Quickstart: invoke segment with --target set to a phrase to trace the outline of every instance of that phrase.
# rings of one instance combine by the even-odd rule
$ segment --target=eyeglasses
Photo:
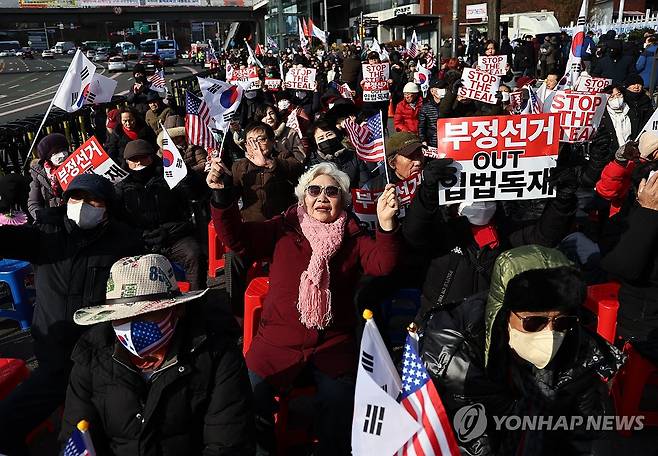
[[[252,143],[257,144],[266,145],[269,139],[268,137],[264,136],[258,136],[260,137],[252,138],[248,138],[247,141]]]
[[[552,323],[552,329],[556,331],[563,332],[570,330],[576,327],[579,321],[578,316],[566,315],[558,315],[553,317],[543,316],[532,316],[522,317],[515,312],[511,312],[515,315],[522,321],[522,326],[524,331],[532,333],[542,331],[549,323]]]
[[[309,196],[313,197],[317,197],[324,191],[325,195],[330,198],[337,198],[340,194],[341,191],[339,187],[332,185],[326,186],[314,185],[310,185],[305,189]]]

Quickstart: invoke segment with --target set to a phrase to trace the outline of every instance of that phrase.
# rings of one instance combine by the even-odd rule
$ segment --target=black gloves
[[[551,186],[556,189],[556,198],[561,199],[568,199],[573,197],[578,189],[579,185],[579,178],[576,167],[557,167],[552,169],[548,181]]]
[[[152,230],[144,230],[143,235],[144,242],[146,246],[152,248],[156,248],[164,246],[167,243],[169,232],[162,226]]]
[[[426,163],[423,170],[423,186],[429,190],[436,192],[438,191],[438,186],[440,182],[453,182],[455,174],[458,169],[453,166],[449,166],[453,164],[453,159],[449,158],[442,158],[440,159],[432,159],[427,162]]]
[[[630,141],[625,144],[620,146],[615,153],[615,159],[621,164],[625,165],[628,160],[636,160],[640,158],[640,153],[638,147],[638,143],[634,141]]]

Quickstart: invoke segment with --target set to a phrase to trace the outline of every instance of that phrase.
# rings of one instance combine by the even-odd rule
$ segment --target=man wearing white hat
[[[422,98],[419,97],[420,90],[417,83],[412,82],[407,82],[403,89],[403,99],[398,104],[395,111],[394,122],[395,131],[400,132],[404,131],[418,134],[418,119],[422,105]]]
[[[162,255],[150,254],[123,258],[112,266],[107,284],[106,300],[102,305],[80,309],[73,315],[77,325],[95,325],[81,337],[72,355],[74,364],[67,393],[60,438],[64,443],[80,420],[87,420],[94,445],[98,453],[118,456],[147,455],[253,455],[253,416],[250,384],[243,358],[236,345],[221,334],[208,330],[204,319],[199,313],[200,301],[207,290],[180,293],[170,262]]]

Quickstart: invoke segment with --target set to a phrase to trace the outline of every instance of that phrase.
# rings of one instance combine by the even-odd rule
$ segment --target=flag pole
[[[383,118],[381,110],[379,110],[380,122],[382,129],[382,138],[384,153],[384,167],[387,185],[388,184],[392,183],[390,181],[386,156],[386,150],[384,138]]]
[[[36,132],[34,138],[28,151],[24,165],[23,164],[24,169],[27,169],[30,162],[30,158],[33,150],[36,143],[39,138],[39,134],[44,126],[47,119],[52,108],[54,103],[54,100],[57,96],[58,91],[59,93],[59,87],[57,91],[51,100],[42,120],[41,123]]]

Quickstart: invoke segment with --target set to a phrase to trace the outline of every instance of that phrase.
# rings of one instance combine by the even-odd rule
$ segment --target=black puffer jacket
[[[419,114],[418,119],[419,136],[421,141],[432,147],[437,147],[437,121],[440,116],[439,104],[435,102],[433,97],[430,93],[424,101]]]
[[[95,305],[104,300],[106,283],[112,264],[121,257],[143,253],[140,234],[123,224],[113,221],[91,230],[82,230],[66,217],[66,206],[60,208],[42,209],[40,217],[43,223],[37,226],[0,226],[0,257],[30,261],[35,267],[36,302],[32,328],[32,335],[42,346],[66,361],[82,329],[74,324],[72,318],[74,312],[83,307]]]
[[[428,263],[422,288],[421,307],[416,320],[420,322],[424,314],[435,306],[460,300],[478,292],[488,289],[494,262],[500,253],[510,248],[530,244],[537,244],[549,247],[553,247],[567,235],[575,213],[577,201],[574,195],[563,199],[554,199],[549,201],[539,219],[520,223],[515,222],[504,214],[503,208],[499,205],[492,221],[496,228],[499,244],[495,249],[488,246],[480,248],[474,239],[470,224],[465,217],[453,217],[439,207],[438,194],[425,188],[425,184],[421,184],[408,210],[402,228],[406,243],[419,257],[427,259]]]
[[[91,436],[98,455],[128,456],[229,455],[241,456],[253,454],[253,414],[251,402],[251,389],[243,357],[234,343],[198,325],[204,319],[191,316],[180,320],[166,360],[148,382],[128,359],[125,351],[119,345],[110,323],[102,323],[94,327],[81,338],[73,354],[74,367],[71,374],[62,423],[60,438],[64,443],[80,419],[86,419],[90,424]],[[190,302],[191,307],[199,302]]]
[[[187,190],[184,181],[174,188],[170,189],[164,178],[161,159],[157,158],[155,163],[139,173],[131,172],[129,176],[116,185],[119,212],[118,216],[127,223],[141,230],[153,230],[160,227],[164,227],[168,233],[166,245],[170,245],[175,241],[191,233],[192,229],[188,216]]]
[[[362,188],[372,177],[378,174],[374,171],[375,167],[373,164],[367,163],[357,158],[356,153],[347,139],[343,139],[344,150],[336,156],[335,154],[323,156],[317,151],[312,154],[308,162],[309,167],[319,163],[328,161],[334,163],[339,169],[347,174],[350,180],[350,188]]]
[[[119,124],[113,133],[109,135],[106,143],[104,146],[106,151],[111,158],[121,166],[123,166],[125,162],[123,155],[125,147],[132,140],[124,133],[122,125]],[[142,139],[147,141],[153,146],[154,150],[157,150],[156,136],[151,128],[144,124],[138,132],[138,139]]]

